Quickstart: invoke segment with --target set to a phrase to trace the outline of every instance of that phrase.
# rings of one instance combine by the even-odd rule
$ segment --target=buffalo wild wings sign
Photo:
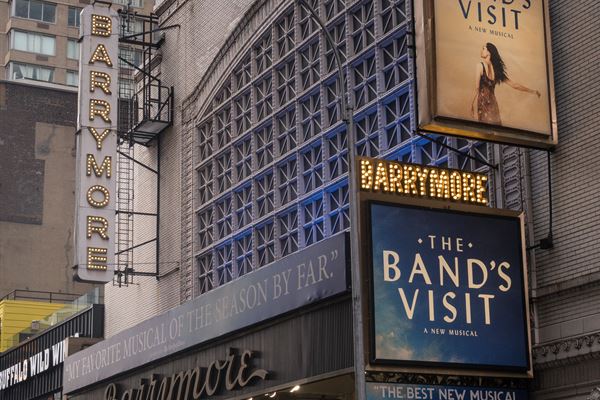
[[[117,123],[118,35],[118,14],[106,3],[97,2],[84,8],[81,14],[80,42],[79,99],[79,111],[77,143],[75,253],[76,278],[82,281],[97,282],[107,282],[112,280],[114,268],[114,248],[116,187],[114,165],[117,148],[116,127]]]

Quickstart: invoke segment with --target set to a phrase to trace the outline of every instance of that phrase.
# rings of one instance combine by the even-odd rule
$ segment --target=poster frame
[[[547,0],[542,0],[546,64],[547,76],[546,80],[549,100],[550,131],[549,135],[507,127],[497,126],[466,120],[457,119],[438,115],[437,110],[437,76],[434,3],[435,0],[411,0],[411,6],[413,11],[415,43],[415,76],[417,91],[417,131],[424,133],[432,133],[485,141],[517,146],[547,150],[553,149],[558,143],[558,129],[551,42],[551,36],[549,18],[549,4]]]
[[[359,192],[359,214],[360,254],[361,276],[364,283],[362,291],[363,304],[362,309],[364,323],[363,327],[364,343],[365,370],[371,372],[392,372],[438,374],[459,374],[467,376],[481,376],[519,378],[533,378],[533,365],[531,347],[530,307],[529,300],[528,277],[526,254],[525,227],[525,213],[510,210],[430,199],[417,198],[379,193],[365,192]],[[462,364],[408,360],[393,360],[375,359],[374,354],[374,329],[372,259],[370,216],[370,207],[373,203],[404,207],[456,212],[469,215],[503,218],[518,218],[520,224],[522,271],[523,286],[521,290],[524,305],[523,319],[526,330],[525,335],[527,354],[527,368],[470,364]]]

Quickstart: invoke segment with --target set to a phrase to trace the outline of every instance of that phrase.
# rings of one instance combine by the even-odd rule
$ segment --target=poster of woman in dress
[[[548,86],[548,61],[546,55],[544,8],[542,0],[434,0],[436,75],[436,114],[441,117],[476,122],[491,126],[515,129],[547,135],[551,135],[550,98]]]

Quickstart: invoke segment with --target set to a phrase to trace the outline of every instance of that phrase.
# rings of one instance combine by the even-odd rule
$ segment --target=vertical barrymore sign
[[[115,211],[116,191],[114,164],[117,148],[116,127],[117,123],[118,35],[118,14],[110,8],[110,3],[97,3],[86,7],[81,14],[80,40],[79,99],[79,112],[77,144],[77,165],[75,247],[76,278],[82,281],[97,282],[107,282],[112,280],[115,262],[114,255]]]

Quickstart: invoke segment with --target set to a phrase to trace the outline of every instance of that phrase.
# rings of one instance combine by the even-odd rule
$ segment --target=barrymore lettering
[[[153,375],[150,380],[142,379],[141,385],[137,388],[133,388],[120,393],[117,386],[112,383],[105,388],[104,400],[179,400],[198,399],[215,395],[223,388],[228,391],[247,386],[252,380],[257,379],[265,380],[269,372],[261,368],[250,371],[250,364],[252,360],[252,352],[246,349],[241,355],[237,355],[234,349],[230,349],[225,361],[213,361],[208,368],[197,367],[168,376],[164,377]]]
[[[365,158],[359,158],[359,165],[360,175],[358,185],[361,191],[379,192],[412,196],[435,199],[456,201],[470,204],[487,205],[487,176],[482,174],[425,166],[406,164],[390,161]]]

